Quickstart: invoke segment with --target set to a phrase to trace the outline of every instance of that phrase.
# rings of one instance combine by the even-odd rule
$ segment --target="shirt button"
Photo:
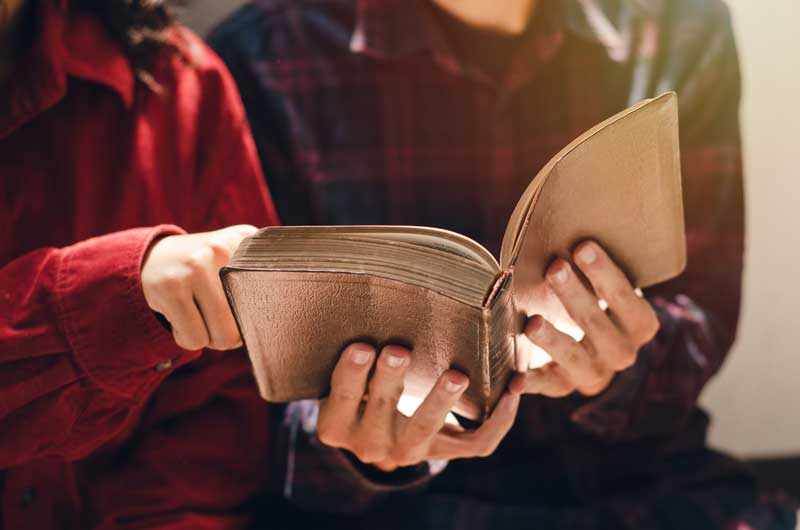
[[[36,492],[35,488],[30,487],[25,489],[22,493],[21,498],[21,504],[23,508],[26,508],[32,504],[36,496]]]
[[[168,360],[160,362],[154,368],[156,372],[163,372],[168,370],[173,367],[172,366],[173,364],[172,360]]]

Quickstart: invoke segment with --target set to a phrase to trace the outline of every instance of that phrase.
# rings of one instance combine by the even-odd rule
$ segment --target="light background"
[[[707,387],[702,399],[713,413],[712,443],[748,455],[775,454],[800,454],[800,277],[800,133],[800,5],[797,0],[730,0],[742,60],[745,95],[742,109],[745,152],[748,233],[744,300],[739,339],[720,375]]]
[[[744,80],[743,120],[748,203],[747,214],[748,241],[743,312],[738,341],[722,371],[707,388],[701,399],[712,415],[711,443],[743,456],[765,456],[800,455],[800,258],[800,87],[800,2],[796,0],[729,0],[739,44]],[[194,0],[183,14],[184,22],[201,34],[244,1]]]

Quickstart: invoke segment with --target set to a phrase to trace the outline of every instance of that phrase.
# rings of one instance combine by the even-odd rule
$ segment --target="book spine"
[[[503,280],[493,298],[492,303],[488,308],[484,308],[486,327],[487,347],[488,375],[489,386],[487,397],[487,403],[491,409],[504,393],[516,367],[516,340],[518,312],[515,307],[513,293],[510,287],[513,278],[512,271],[508,270],[503,276]]]
[[[483,309],[491,308],[497,296],[507,284],[509,282],[513,272],[513,267],[512,267],[503,271],[497,275],[492,285],[492,288],[489,290],[483,303]]]
[[[481,410],[481,419],[485,421],[494,405],[491,401],[492,390],[491,367],[491,324],[491,311],[485,307],[481,309],[480,334],[479,357],[482,364],[482,398],[483,410]]]

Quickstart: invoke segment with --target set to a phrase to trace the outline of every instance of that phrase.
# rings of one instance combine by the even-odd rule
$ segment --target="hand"
[[[476,431],[467,431],[444,424],[447,414],[469,385],[468,377],[458,371],[448,370],[441,375],[430,393],[411,417],[403,416],[396,407],[403,390],[403,380],[410,363],[411,354],[408,349],[397,346],[386,346],[375,363],[376,353],[374,348],[366,344],[356,343],[345,349],[333,372],[329,397],[321,401],[317,427],[319,440],[332,447],[347,449],[364,463],[371,464],[384,471],[392,471],[398,467],[414,465],[423,461],[487,456],[492,453],[513,424],[519,402],[519,396],[507,394],[502,397],[489,419]],[[374,375],[369,376],[374,363]]]
[[[591,284],[592,289],[588,289],[566,260],[558,260],[549,267],[546,275],[547,283],[566,309],[569,315],[586,334],[580,342],[561,332],[539,315],[529,318],[525,328],[525,336],[551,356],[553,361],[545,366],[515,375],[509,386],[511,393],[537,393],[552,397],[561,397],[576,391],[588,396],[599,394],[610,384],[616,372],[622,371],[635,363],[639,349],[654,337],[659,328],[659,322],[653,309],[647,301],[637,293],[624,274],[597,243],[585,242],[576,248],[572,258]],[[600,309],[600,298],[607,303],[607,310]]]
[[[227,264],[241,241],[256,231],[255,227],[248,225],[238,225],[211,232],[183,235],[168,236],[158,240],[151,246],[143,262],[141,278],[145,299],[152,310],[162,314],[170,323],[175,341],[182,348],[189,350],[209,349],[226,350],[241,346],[242,342],[233,316],[226,299],[219,276],[220,269]]]

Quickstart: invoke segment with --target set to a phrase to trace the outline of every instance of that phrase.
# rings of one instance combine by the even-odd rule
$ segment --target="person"
[[[248,525],[248,505],[264,481],[270,412],[259,398],[245,354],[236,348],[242,344],[217,275],[243,237],[277,221],[238,94],[225,66],[197,37],[175,24],[162,1],[134,2],[118,0],[0,0],[0,335],[0,529],[238,529]]]
[[[678,93],[689,265],[682,277],[648,290],[640,299],[610,256],[592,240],[579,245],[572,260],[559,260],[548,272],[549,295],[557,298],[587,333],[579,343],[532,314],[525,335],[550,353],[553,363],[517,375],[491,418],[477,429],[460,432],[442,425],[444,413],[469,382],[456,372],[446,372],[421,407],[408,418],[395,410],[410,352],[395,345],[378,352],[368,344],[352,344],[337,363],[327,400],[289,404],[283,421],[268,512],[271,523],[283,509],[287,527],[444,528],[793,529],[796,501],[761,489],[740,463],[705,446],[709,417],[696,405],[699,393],[721,365],[735,337],[740,301],[743,246],[743,195],[738,112],[741,80],[728,10],[720,0],[630,1],[598,0],[263,0],[246,5],[215,29],[208,39],[237,79],[277,209],[286,224],[403,224],[441,227],[465,234],[497,252],[510,212],[532,176],[557,151],[582,132],[633,103],[672,89]],[[576,269],[589,278],[591,290],[579,281]],[[598,309],[598,297],[608,301],[608,311]]]

